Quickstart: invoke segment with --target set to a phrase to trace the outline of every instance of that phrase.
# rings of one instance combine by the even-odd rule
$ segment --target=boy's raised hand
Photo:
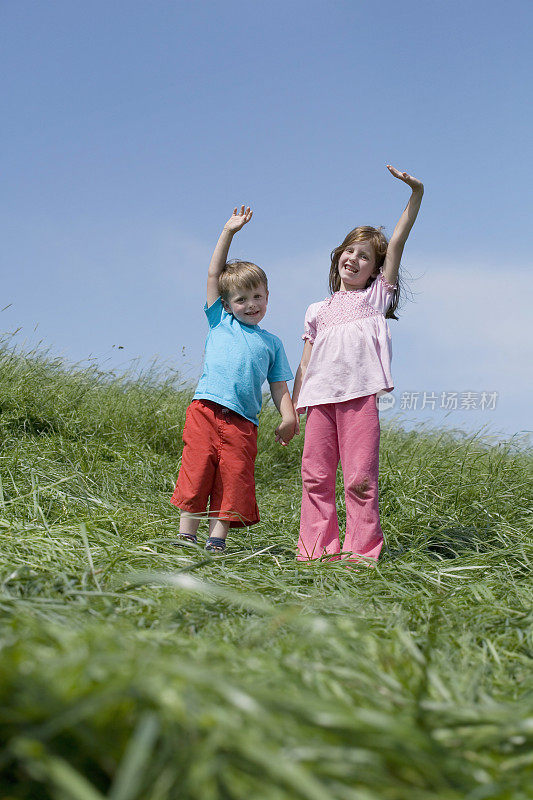
[[[392,166],[387,164],[387,168],[392,175],[396,178],[404,182],[409,185],[412,191],[418,191],[423,190],[423,186],[422,182],[405,172],[401,172]]]
[[[237,206],[235,207],[232,215],[224,226],[224,230],[225,230],[233,234],[240,230],[243,226],[249,222],[254,212],[248,206],[245,210],[245,205],[242,205],[239,213]]]
[[[225,265],[232,240],[234,234],[242,228],[251,218],[253,213],[251,209],[242,205],[240,212],[236,206],[232,215],[225,225],[215,247],[208,269],[207,290],[207,305],[210,306],[216,301],[219,296],[218,283],[219,277]]]

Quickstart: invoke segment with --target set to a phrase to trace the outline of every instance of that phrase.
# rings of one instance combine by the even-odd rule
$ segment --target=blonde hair
[[[268,280],[264,271],[258,266],[252,263],[235,259],[226,263],[220,274],[218,284],[220,295],[223,300],[227,301],[232,293],[244,289],[253,289],[260,285],[264,285],[266,291],[268,291]]]
[[[339,291],[341,283],[338,267],[339,258],[345,249],[356,242],[369,241],[374,251],[377,271],[381,272],[384,263],[388,245],[388,241],[383,232],[383,227],[376,228],[369,226],[358,226],[348,233],[342,243],[331,252],[331,264],[329,276],[329,289],[332,294]],[[392,303],[385,314],[386,318],[398,319],[395,313],[398,305],[400,293],[400,283],[398,278],[397,284],[394,290]],[[370,277],[366,289],[376,278]]]

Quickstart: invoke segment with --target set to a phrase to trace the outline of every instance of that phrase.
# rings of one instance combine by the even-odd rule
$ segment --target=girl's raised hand
[[[405,172],[401,172],[392,166],[387,164],[387,168],[392,175],[396,178],[406,183],[414,191],[418,191],[423,190],[423,186],[422,182]]]
[[[224,226],[224,230],[234,233],[240,230],[245,224],[249,222],[254,212],[248,206],[245,210],[245,205],[242,205],[239,213],[237,206],[235,207],[232,215]]]

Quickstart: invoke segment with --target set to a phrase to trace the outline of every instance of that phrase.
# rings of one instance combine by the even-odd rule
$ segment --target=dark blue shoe
[[[178,533],[178,540],[171,542],[177,546],[182,546],[197,545],[197,536],[192,534]]]
[[[221,553],[225,551],[226,545],[225,539],[220,538],[216,537],[209,537],[206,543],[205,548],[206,551],[214,553]]]

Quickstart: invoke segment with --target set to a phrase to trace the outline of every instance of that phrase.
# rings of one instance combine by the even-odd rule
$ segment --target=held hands
[[[280,424],[275,431],[275,440],[283,446],[286,446],[295,435],[297,422],[295,417],[291,417],[282,420]]]
[[[423,192],[424,188],[422,182],[405,172],[401,172],[392,166],[387,164],[387,168],[392,175],[396,178],[406,183],[411,188],[413,192]]]
[[[237,206],[235,208],[232,215],[224,226],[224,230],[232,234],[232,235],[240,230],[243,226],[249,222],[254,212],[248,206],[246,210],[243,204],[239,213]]]

